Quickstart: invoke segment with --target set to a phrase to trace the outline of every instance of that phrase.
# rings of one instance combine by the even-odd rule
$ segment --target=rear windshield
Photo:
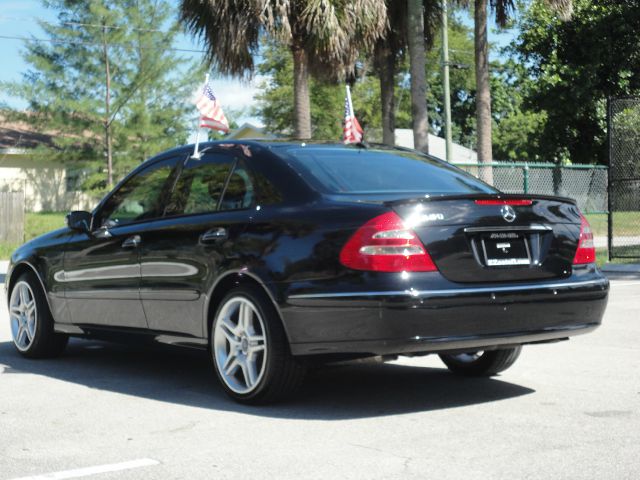
[[[315,188],[326,193],[352,194],[403,193],[418,192],[430,194],[494,193],[498,191],[469,174],[438,161],[410,152],[342,148],[299,147],[286,150],[293,167]]]

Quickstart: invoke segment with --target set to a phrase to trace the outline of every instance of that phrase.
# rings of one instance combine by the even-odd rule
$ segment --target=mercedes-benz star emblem
[[[513,222],[516,218],[516,213],[514,209],[511,206],[507,205],[503,205],[501,208],[501,213],[505,221],[509,222]]]

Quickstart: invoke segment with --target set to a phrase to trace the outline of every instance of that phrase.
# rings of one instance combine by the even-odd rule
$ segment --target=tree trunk
[[[487,23],[487,0],[475,0],[475,36],[476,100],[477,142],[477,149],[478,161],[483,163],[492,161],[492,128],[491,105],[491,96],[489,78]],[[486,182],[493,184],[493,177],[491,167],[480,168],[480,178]]]
[[[309,86],[308,57],[304,48],[293,45],[292,50],[294,69],[294,82],[295,130],[294,134],[297,139],[311,139],[311,133],[310,97]]]
[[[104,120],[105,138],[105,146],[107,161],[107,185],[110,189],[113,185],[113,169],[112,146],[111,124],[110,99],[111,94],[110,90],[111,84],[111,78],[110,65],[108,53],[108,46],[106,38],[106,33],[107,29],[103,25],[103,51],[105,66],[105,116]]]
[[[414,140],[414,148],[428,154],[428,119],[426,97],[426,89],[425,68],[426,64],[425,49],[423,4],[422,0],[408,0],[407,4],[408,22],[408,38],[411,84],[411,100]]]
[[[376,60],[380,85],[382,120],[382,140],[384,144],[392,146],[395,145],[395,56],[389,47],[385,45],[381,42],[376,49]]]

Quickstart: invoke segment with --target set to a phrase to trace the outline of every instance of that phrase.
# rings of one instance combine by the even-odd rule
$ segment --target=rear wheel
[[[66,346],[68,339],[66,335],[54,333],[54,322],[43,291],[35,275],[29,272],[21,275],[14,284],[9,299],[9,318],[13,342],[16,349],[25,357],[36,358],[52,357],[60,355]]]
[[[291,355],[287,339],[277,311],[263,292],[258,287],[244,286],[233,290],[222,300],[213,320],[210,338],[210,346],[216,373],[226,393],[239,402],[256,404],[272,402],[291,394],[302,382],[306,370]]]
[[[440,358],[445,364],[449,370],[455,373],[467,376],[491,376],[501,372],[512,366],[519,356],[521,351],[521,346],[514,348],[462,353],[463,354],[439,354]]]

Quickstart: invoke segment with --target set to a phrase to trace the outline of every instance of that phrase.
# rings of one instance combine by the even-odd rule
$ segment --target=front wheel
[[[43,291],[35,274],[29,272],[21,275],[13,286],[9,298],[9,317],[13,343],[17,350],[25,357],[36,358],[52,357],[60,355],[66,346],[68,339],[66,335],[54,332],[54,322]]]
[[[238,402],[255,404],[272,402],[291,394],[301,383],[304,376],[304,369],[291,355],[287,339],[280,319],[276,310],[264,293],[256,287],[246,286],[234,289],[222,300],[213,320],[210,338],[210,346],[216,373],[226,393]]]
[[[513,365],[519,356],[521,351],[521,346],[513,348],[455,354],[439,354],[440,358],[445,364],[449,370],[455,373],[467,376],[490,376],[498,374]]]

